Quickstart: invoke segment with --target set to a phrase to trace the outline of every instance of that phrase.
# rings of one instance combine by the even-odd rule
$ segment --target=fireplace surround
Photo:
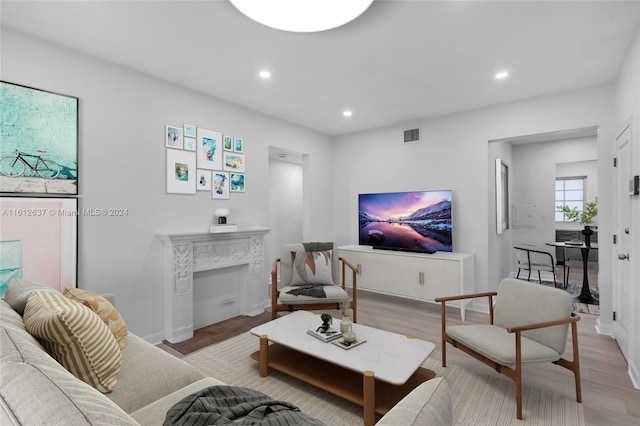
[[[162,240],[164,248],[165,339],[174,344],[192,338],[194,327],[194,273],[205,271],[243,266],[236,271],[237,290],[233,302],[238,304],[237,311],[242,315],[256,315],[263,312],[261,292],[266,296],[268,283],[265,278],[264,237],[270,230],[265,228],[257,228],[221,233],[194,232],[190,233],[157,233],[158,237]],[[257,296],[261,300],[253,300]]]

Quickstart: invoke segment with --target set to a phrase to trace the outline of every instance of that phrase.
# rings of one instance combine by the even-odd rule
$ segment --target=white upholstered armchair
[[[357,321],[357,299],[356,268],[346,260],[339,257],[338,251],[333,242],[313,242],[309,243],[286,244],[282,249],[280,257],[274,260],[271,275],[272,318],[275,319],[280,311],[332,309],[339,309],[344,305],[353,309],[353,321]],[[345,285],[345,276],[347,268],[351,270],[352,276],[352,297],[347,293]]]
[[[570,294],[562,290],[515,279],[506,278],[501,281],[497,292],[480,293],[468,295],[445,297],[434,299],[442,305],[442,365],[446,368],[446,344],[448,343],[481,361],[515,382],[517,406],[517,418],[522,420],[522,363],[551,362],[570,370],[574,373],[577,401],[581,403],[581,389],[578,344],[577,323],[581,318],[572,311],[572,298]],[[489,304],[490,324],[446,326],[446,301],[487,296]],[[566,346],[569,325],[571,329],[573,356],[571,361],[561,358]]]

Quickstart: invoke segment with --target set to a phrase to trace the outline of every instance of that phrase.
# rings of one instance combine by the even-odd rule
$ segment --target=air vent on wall
[[[414,129],[406,130],[404,132],[404,143],[409,143],[416,142],[420,141],[420,131],[419,127]]]

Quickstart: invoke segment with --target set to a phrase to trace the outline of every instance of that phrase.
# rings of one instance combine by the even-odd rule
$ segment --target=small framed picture
[[[166,126],[165,141],[166,148],[183,149],[183,132],[182,128],[168,125]]]
[[[212,171],[212,199],[229,199],[229,195],[230,191],[229,189],[230,185],[229,180],[229,172]]]
[[[196,169],[196,156],[195,152],[191,152],[180,150],[166,149],[167,158],[166,179],[166,189],[167,193],[191,194],[196,194],[196,184],[195,186],[197,172]]]
[[[231,151],[233,150],[233,143],[234,139],[232,136],[224,135],[223,140],[223,146],[224,150]]]
[[[184,132],[184,136],[187,137],[195,138],[197,129],[195,125],[188,124],[184,124],[183,126]]]
[[[185,150],[194,151],[196,150],[196,139],[194,138],[189,137],[185,137],[183,138],[184,142],[184,148]]]
[[[212,187],[212,172],[209,170],[201,169],[197,169],[196,184],[196,189],[199,191],[211,191]]]
[[[239,173],[230,173],[230,191],[233,192],[245,192],[245,174]]]
[[[233,152],[223,152],[223,170],[232,172],[241,173],[245,173],[245,155]]]
[[[222,134],[216,131],[200,128],[198,127],[196,145],[198,168],[212,170],[223,170],[222,163]]]
[[[244,142],[242,138],[234,138],[233,147],[233,151],[238,152],[244,152]]]

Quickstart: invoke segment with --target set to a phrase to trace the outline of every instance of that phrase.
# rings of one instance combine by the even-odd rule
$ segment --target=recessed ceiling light
[[[347,117],[351,117],[353,113],[350,110],[346,110],[343,112],[343,116]]]
[[[506,71],[501,71],[495,75],[495,79],[502,80],[500,79],[504,79],[509,76],[509,73]]]
[[[269,79],[271,77],[271,73],[270,72],[266,70],[263,70],[259,72],[259,76],[264,79]]]

